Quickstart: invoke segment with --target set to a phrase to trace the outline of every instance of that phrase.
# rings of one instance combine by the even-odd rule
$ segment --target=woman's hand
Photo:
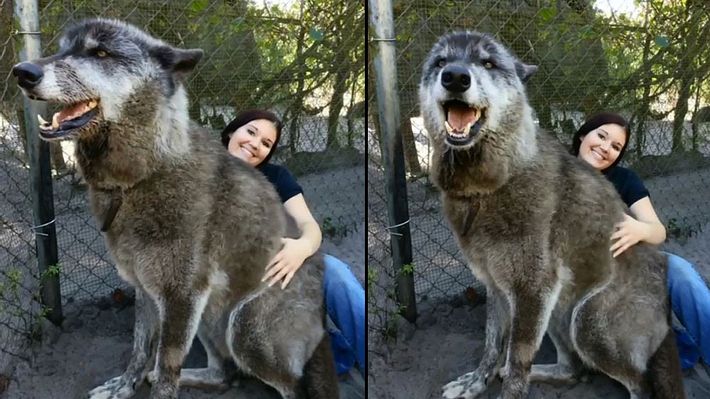
[[[270,279],[268,285],[271,286],[281,280],[281,289],[285,288],[310,254],[308,244],[295,239],[286,238],[282,238],[283,247],[271,261],[267,267],[265,276],[262,278],[262,282]]]
[[[624,221],[615,225],[616,231],[612,234],[611,239],[612,241],[617,240],[611,247],[609,251],[613,252],[613,257],[616,257],[632,246],[638,243],[638,242],[646,240],[648,233],[648,227],[646,223],[641,222],[626,214],[624,216]]]

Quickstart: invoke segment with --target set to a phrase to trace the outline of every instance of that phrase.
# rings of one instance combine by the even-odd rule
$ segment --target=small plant
[[[389,317],[383,331],[383,336],[387,339],[392,340],[396,340],[397,336],[398,329],[397,320],[393,317]]]
[[[398,303],[393,286],[383,292],[380,285],[377,285],[380,277],[379,270],[371,266],[367,270],[367,294],[368,318],[378,320],[372,324],[377,325],[377,331],[385,340],[389,341],[396,340],[398,331],[398,327],[397,316],[404,310],[403,306]],[[376,303],[376,290],[384,295],[389,300],[382,303]],[[403,269],[411,271],[413,267],[403,268]],[[393,305],[389,304],[391,300]]]
[[[373,267],[367,269],[367,283],[368,293],[374,292],[373,291],[373,286],[376,282],[378,278],[378,276],[377,272]]]
[[[8,282],[8,287],[13,294],[18,294],[18,290],[22,279],[22,274],[21,270],[17,269],[10,269],[6,274]]]
[[[42,276],[42,280],[52,277],[58,277],[60,274],[61,270],[61,266],[60,264],[57,264],[53,265],[49,265],[47,269],[43,272]]]
[[[13,306],[0,306],[0,311],[3,317],[8,316],[23,320],[25,324],[25,329],[23,330],[30,341],[37,341],[41,339],[42,333],[42,319],[51,314],[53,309],[50,307],[43,305],[39,290],[34,291],[27,297],[23,297],[25,293],[19,291],[23,284],[23,280],[26,275],[22,269],[9,267],[3,274],[4,279],[0,283],[0,305],[7,303],[13,304]],[[59,276],[61,272],[61,264],[49,265],[46,270],[39,275],[40,284],[44,283],[48,278],[55,278]],[[34,307],[29,307],[30,303],[39,304],[39,308],[36,312]],[[26,286],[23,290],[30,291]]]
[[[667,229],[668,237],[678,240],[683,245],[689,238],[702,232],[702,227],[700,223],[691,224],[689,223],[684,223],[674,218],[668,220]]]
[[[52,312],[52,308],[44,306],[41,306],[39,312],[35,315],[30,332],[30,339],[33,341],[40,341],[42,337],[42,325],[41,320],[45,318]]]
[[[322,223],[321,228],[324,235],[332,239],[344,238],[348,234],[349,230],[345,224],[341,223],[334,222],[330,217],[325,217]]]

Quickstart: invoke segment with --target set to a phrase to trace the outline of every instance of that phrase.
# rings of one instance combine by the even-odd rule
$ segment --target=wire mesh
[[[706,205],[710,178],[709,111],[710,93],[707,78],[710,68],[705,60],[710,53],[710,44],[700,38],[710,29],[708,5],[704,2],[642,1],[634,3],[630,12],[621,12],[610,1],[416,0],[393,2],[397,59],[398,92],[402,138],[407,171],[416,297],[418,301],[447,297],[481,289],[468,270],[441,212],[437,193],[428,175],[431,151],[418,108],[418,87],[423,60],[440,35],[457,30],[476,30],[490,33],[511,49],[522,61],[540,66],[527,85],[528,96],[540,127],[552,133],[568,146],[575,131],[587,116],[603,110],[619,112],[632,123],[632,134],[624,164],[640,174],[651,194],[653,204],[669,233],[664,248],[691,260],[706,278],[710,275],[708,235],[710,228],[710,208]],[[376,115],[375,89],[367,94],[371,125],[368,140],[368,271],[372,288],[369,295],[370,333],[393,335],[398,304],[393,298],[394,285],[387,230],[386,196]],[[371,45],[370,65],[375,54]],[[373,88],[376,80],[367,78]]]
[[[62,30],[80,19],[97,16],[125,20],[180,48],[203,48],[205,55],[188,79],[191,119],[214,131],[215,137],[239,111],[255,108],[271,109],[284,120],[283,138],[273,162],[284,164],[298,179],[310,208],[323,231],[325,249],[354,266],[356,270],[364,269],[364,184],[365,138],[364,95],[364,7],[357,2],[303,0],[259,1],[235,0],[216,1],[196,0],[161,1],[145,0],[85,1],[71,2],[53,0],[39,2],[42,50],[45,56],[55,53]],[[10,70],[17,61],[21,38],[14,26],[12,1],[0,0],[0,267],[0,350],[10,357],[23,356],[23,349],[43,311],[37,302],[38,288],[37,263],[33,236],[28,165],[25,157],[22,98]],[[95,221],[88,211],[85,184],[76,168],[71,141],[51,145],[55,207],[62,301],[67,312],[88,302],[109,298],[114,290],[128,287],[117,275]],[[8,362],[0,357],[0,367]]]

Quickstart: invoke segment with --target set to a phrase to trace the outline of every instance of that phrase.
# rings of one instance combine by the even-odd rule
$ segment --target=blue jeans
[[[356,362],[362,374],[365,370],[365,296],[364,289],[345,263],[334,257],[326,254],[324,258],[325,262],[324,295],[327,313],[338,329],[334,330],[329,329],[330,338],[338,374],[343,374],[352,368]]]
[[[672,310],[685,329],[675,329],[681,364],[684,369],[693,367],[701,356],[705,364],[710,365],[710,291],[701,277],[689,262],[675,254],[665,253],[668,257],[668,286]]]

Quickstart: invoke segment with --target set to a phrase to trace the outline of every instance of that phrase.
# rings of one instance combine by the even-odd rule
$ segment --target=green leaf
[[[540,17],[541,21],[546,23],[549,22],[555,18],[557,14],[557,11],[555,7],[548,7],[546,8],[542,8],[538,13]]]
[[[670,43],[668,38],[665,36],[656,36],[655,40],[656,45],[662,48],[668,47]]]
[[[192,11],[196,12],[200,12],[206,9],[209,4],[209,0],[193,0],[189,6]]]
[[[580,30],[580,38],[583,39],[587,40],[595,38],[595,34],[593,26],[589,25],[586,26],[582,27]]]
[[[324,36],[323,32],[315,28],[311,28],[309,32],[309,35],[311,39],[317,42],[322,41],[324,37]]]

